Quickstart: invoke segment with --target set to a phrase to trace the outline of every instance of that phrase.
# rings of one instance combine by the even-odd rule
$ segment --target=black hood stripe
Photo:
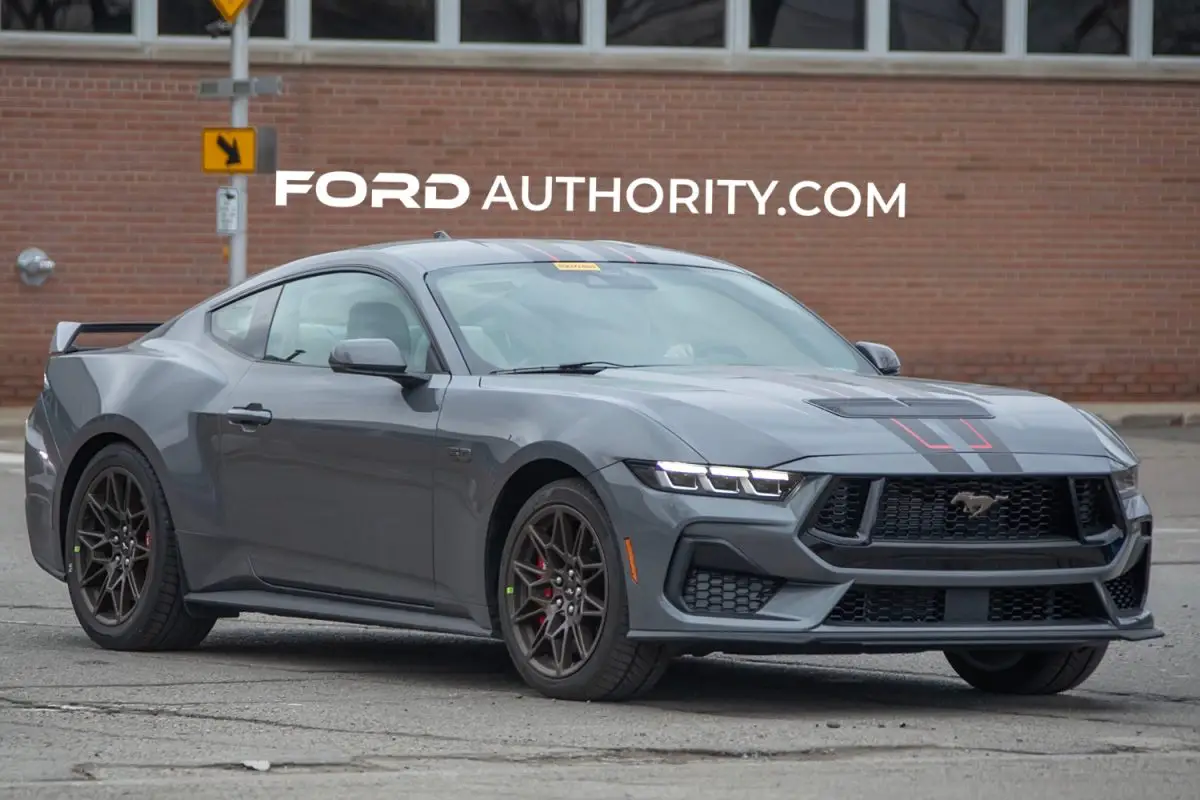
[[[916,419],[902,420],[889,418],[876,420],[881,426],[906,443],[917,453],[921,455],[939,473],[973,474],[977,472],[961,454],[952,452],[952,447],[941,440],[928,426]]]
[[[1022,471],[1019,461],[1001,437],[983,420],[954,419],[945,421],[946,426],[965,441],[974,453],[980,456],[991,471],[997,473],[1018,473]]]

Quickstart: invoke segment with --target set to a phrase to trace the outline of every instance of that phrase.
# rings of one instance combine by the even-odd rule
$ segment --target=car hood
[[[925,452],[993,454],[1043,454],[1085,456],[1108,456],[1122,462],[1134,460],[1126,447],[1106,425],[1053,397],[1011,388],[835,371],[809,371],[752,367],[682,367],[605,370],[595,375],[508,376],[546,381],[556,391],[610,398],[635,407],[683,439],[709,462],[750,466],[778,466],[804,457]]]

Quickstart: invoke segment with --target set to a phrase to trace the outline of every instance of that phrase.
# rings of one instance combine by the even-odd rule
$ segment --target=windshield
[[[695,365],[737,365],[872,372],[869,363],[853,346],[791,297],[749,274],[729,270],[695,267],[605,263],[571,264],[537,263],[449,268],[430,273],[426,279],[474,373],[594,361],[630,366]]]

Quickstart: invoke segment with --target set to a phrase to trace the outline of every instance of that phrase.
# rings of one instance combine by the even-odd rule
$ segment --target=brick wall
[[[1017,80],[660,75],[284,68],[287,95],[253,103],[252,123],[277,126],[284,169],[453,171],[471,179],[478,195],[458,212],[322,208],[310,197],[276,209],[270,177],[250,177],[250,260],[252,272],[315,251],[380,240],[427,236],[440,227],[459,237],[507,235],[622,238],[692,249],[736,261],[785,286],[852,338],[885,341],[898,349],[909,373],[1026,386],[1074,399],[1200,399],[1200,84],[1081,83]],[[220,180],[199,172],[199,129],[228,122],[227,104],[194,99],[196,79],[222,74],[202,66],[5,61],[0,72],[0,255],[6,265],[0,290],[0,403],[28,401],[36,392],[49,334],[57,319],[164,318],[224,286],[223,242],[214,235],[214,191]],[[779,179],[908,182],[908,218],[576,214],[479,210],[488,182],[497,174]],[[40,289],[19,284],[12,263],[24,246],[41,246],[59,263],[57,274]]]

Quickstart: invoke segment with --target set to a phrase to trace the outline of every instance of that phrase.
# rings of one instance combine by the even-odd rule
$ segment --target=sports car
[[[799,301],[742,267],[701,255],[619,241],[458,240],[440,231],[430,240],[387,243],[308,257],[266,270],[163,322],[57,322],[41,390],[25,428],[26,515],[31,554],[42,568],[65,583],[80,626],[99,647],[130,652],[199,647],[219,619],[247,612],[502,639],[522,680],[545,696],[575,700],[626,700],[652,688],[674,656],[943,652],[956,673],[980,691],[1044,695],[1073,689],[1093,674],[1111,643],[1161,637],[1147,604],[1153,536],[1151,511],[1138,485],[1138,458],[1101,418],[1033,391],[902,377],[896,351],[875,342],[852,343]],[[126,338],[86,345],[97,333]]]

